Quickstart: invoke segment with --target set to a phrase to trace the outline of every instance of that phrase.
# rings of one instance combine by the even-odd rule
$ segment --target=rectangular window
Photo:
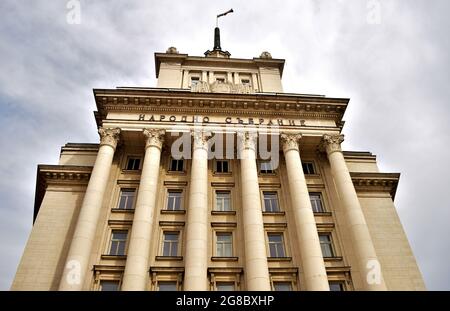
[[[177,291],[177,282],[175,281],[159,281],[158,284],[158,291]]]
[[[216,235],[216,256],[221,257],[231,257],[234,255],[233,254],[232,233],[226,232],[217,232]]]
[[[182,198],[183,194],[182,190],[168,190],[167,206],[167,210],[175,211],[180,210],[181,210],[182,203]]]
[[[216,285],[217,291],[234,291],[235,289],[235,283],[233,282],[216,282]]]
[[[171,159],[170,165],[169,169],[170,171],[183,172],[184,168],[184,160],[182,159],[177,160],[175,159]]]
[[[119,291],[120,287],[120,285],[119,281],[107,280],[101,280],[100,283],[100,291]]]
[[[272,257],[277,258],[281,258],[286,257],[285,252],[284,246],[283,235],[282,233],[268,233],[269,254],[271,258]]]
[[[250,80],[248,79],[241,79],[241,84],[250,86],[251,84],[250,85]]]
[[[344,283],[340,281],[332,281],[330,282],[329,283],[330,291],[344,291],[345,289]]]
[[[264,212],[278,212],[280,211],[278,201],[278,197],[277,192],[268,191],[264,191],[263,193],[264,203]]]
[[[333,251],[331,235],[329,234],[319,234],[320,243],[323,257],[326,258],[334,257],[334,251]]]
[[[215,172],[218,173],[229,173],[229,161],[225,160],[216,160],[215,163]]]
[[[321,195],[320,193],[311,193],[309,194],[312,207],[314,213],[323,213],[324,211]]]
[[[129,170],[138,170],[140,169],[140,165],[141,159],[136,157],[129,157],[127,163],[126,169]]]
[[[271,161],[261,161],[260,164],[260,173],[263,174],[273,174],[274,172],[274,170]]]
[[[171,257],[178,256],[179,233],[180,232],[164,232],[163,237],[163,243],[162,256]]]
[[[273,282],[273,285],[274,291],[292,291],[292,283],[290,282]]]
[[[133,209],[134,208],[134,204],[136,189],[135,189],[129,188],[131,189],[121,189],[120,193],[120,197],[118,207],[118,209],[129,210]]]
[[[303,171],[305,175],[311,175],[316,174],[313,162],[302,162]]]
[[[216,211],[230,211],[232,210],[231,205],[231,192],[229,191],[218,191],[217,189],[216,194]]]
[[[120,230],[113,230],[111,236],[111,241],[110,246],[109,255],[120,256],[126,255],[125,254],[128,231]]]
[[[198,77],[191,77],[191,87],[193,87],[199,83],[200,82],[200,78]]]

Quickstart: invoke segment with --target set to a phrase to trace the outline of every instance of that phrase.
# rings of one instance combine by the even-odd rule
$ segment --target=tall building
[[[215,28],[214,48],[201,57],[181,54],[173,46],[164,53],[155,53],[157,88],[138,88],[94,89],[96,107],[95,118],[100,136],[100,144],[69,143],[62,147],[58,165],[38,165],[33,228],[12,285],[13,290],[321,290],[424,290],[425,286],[394,206],[394,200],[400,174],[379,172],[375,156],[369,152],[342,151],[344,115],[350,99],[311,95],[284,93],[281,80],[285,61],[265,52],[253,59],[230,58],[230,53],[221,49],[219,29]]]

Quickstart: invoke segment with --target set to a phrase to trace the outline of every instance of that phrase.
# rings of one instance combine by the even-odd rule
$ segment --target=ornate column
[[[153,224],[153,218],[155,210],[159,172],[161,152],[164,139],[165,131],[158,129],[144,129],[143,133],[146,139],[145,154],[138,193],[127,255],[126,265],[122,285],[122,290],[126,291],[131,290],[135,291],[139,290],[141,291],[146,290],[149,277],[148,277],[150,245],[152,240]]]
[[[186,246],[184,286],[184,290],[189,291],[204,291],[208,290],[207,272],[208,256],[207,247],[209,231],[208,228],[208,204],[207,200],[208,182],[208,150],[207,133],[200,131],[193,131],[193,151],[189,195],[189,205],[187,213]]]
[[[59,290],[73,290],[78,291],[82,289],[88,268],[88,262],[91,254],[93,242],[103,201],[104,194],[108,181],[114,154],[119,138],[120,128],[111,129],[99,128],[99,132],[101,139],[100,146],[89,182],[84,197],[74,234],[71,243],[62,278],[60,282]]]
[[[350,234],[354,252],[357,258],[358,268],[364,283],[364,290],[387,290],[382,275],[381,270],[362,209],[341,149],[341,144],[344,140],[344,135],[324,135],[322,145],[328,156],[332,172],[340,199],[342,208],[345,214]]]
[[[312,291],[329,291],[329,287],[328,280],[321,249],[318,233],[305,178],[302,167],[299,149],[299,141],[302,137],[301,134],[282,134],[281,138],[286,164],[290,193],[292,207],[296,225],[299,243],[299,247],[306,289]]]
[[[245,271],[247,290],[252,291],[270,291],[271,289],[267,258],[266,243],[259,186],[256,162],[256,133],[243,132],[245,133],[238,133],[238,146],[240,154],[241,180],[241,189],[244,231],[245,265]]]

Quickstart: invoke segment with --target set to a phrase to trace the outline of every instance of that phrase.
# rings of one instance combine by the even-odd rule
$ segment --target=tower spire
[[[206,51],[205,54],[206,57],[223,57],[228,58],[231,54],[227,51],[222,51],[221,47],[220,36],[220,30],[218,26],[218,19],[221,17],[234,12],[233,9],[231,9],[227,11],[216,16],[216,26],[214,30],[214,43],[213,50],[211,51]]]

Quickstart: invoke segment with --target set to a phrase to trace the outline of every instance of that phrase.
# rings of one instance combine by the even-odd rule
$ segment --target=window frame
[[[337,256],[336,249],[334,245],[334,241],[333,236],[331,232],[320,232],[319,230],[318,234],[319,236],[319,240],[321,248],[323,258],[336,258]],[[331,252],[331,256],[325,256],[324,253],[322,246],[323,245],[329,245],[329,251]],[[327,236],[329,237],[329,241],[327,243],[323,243],[320,237],[322,236]]]
[[[232,173],[231,165],[231,161],[228,159],[214,159],[213,164],[213,172],[214,174],[223,175],[228,175]],[[227,171],[225,172],[223,172],[223,166],[221,172],[219,172],[218,168],[218,164],[219,162],[223,162],[227,163]]]
[[[274,168],[271,163],[271,160],[263,160],[261,159],[257,161],[257,167],[259,175],[267,176],[276,175],[277,173],[277,169]],[[264,163],[265,165],[266,163],[270,165],[272,169],[269,172],[267,169],[263,170],[262,168],[262,164]]]
[[[189,80],[189,86],[191,89],[194,85],[195,86],[201,82],[201,78],[200,75],[194,74],[196,75],[190,75]],[[196,81],[194,84],[193,81]]]
[[[138,172],[142,169],[143,159],[142,155],[138,155],[130,154],[126,156],[126,160],[125,161],[123,170],[127,172]],[[128,166],[130,160],[139,160],[139,165],[137,169],[129,169]]]
[[[281,208],[280,199],[280,195],[278,190],[266,189],[261,189],[261,195],[262,203],[263,213],[272,214],[282,213],[283,212]],[[266,199],[265,197],[266,193],[274,193],[276,196],[276,201],[278,209],[274,211],[275,210],[270,210],[270,211],[266,209]],[[272,199],[271,202],[273,201]],[[271,205],[272,207],[272,202]]]
[[[217,283],[234,283],[234,291],[240,291],[241,279],[243,272],[243,268],[225,267],[212,267],[208,269],[208,275],[210,287],[210,291],[218,291],[217,287]]]
[[[282,258],[289,258],[286,245],[285,232],[281,231],[275,231],[271,230],[266,232],[266,237],[267,241],[266,245],[267,245],[268,258],[273,258],[277,259]],[[277,235],[281,236],[281,242],[280,242],[282,247],[283,253],[284,256],[272,256],[271,249],[270,245],[274,243],[270,241],[269,235],[270,236],[272,235]],[[277,252],[278,254],[278,250],[277,248]]]
[[[166,258],[171,258],[171,257],[175,258],[180,257],[181,245],[181,232],[177,230],[166,230],[164,229],[162,233],[160,251],[160,256]],[[176,255],[171,254],[169,255],[165,255],[164,252],[166,240],[165,239],[165,235],[167,234],[177,234],[178,237],[176,241],[177,245],[176,246]],[[172,250],[172,247],[170,247],[170,254]]]
[[[117,283],[117,289],[112,291],[120,291],[121,289],[121,281],[119,280],[113,280],[105,279],[101,279],[100,281],[99,279],[98,291],[105,291],[103,290],[102,289],[102,282],[108,282],[113,283],[111,282]]]
[[[329,283],[330,291],[332,291],[331,289],[331,285],[334,284],[332,283],[340,285],[341,290],[339,291],[346,291],[348,290],[346,284],[345,280],[329,280],[328,283]]]
[[[137,195],[138,189],[134,187],[126,187],[124,186],[119,188],[119,195],[115,209],[117,210],[124,211],[131,211],[135,209]],[[131,204],[131,208],[120,208],[122,197],[122,193],[127,190],[133,190],[134,195],[133,197],[133,201]],[[125,205],[126,207],[128,202],[129,198],[129,197],[128,198],[127,196]]]
[[[123,257],[127,255],[127,254],[129,239],[130,230],[127,228],[111,228],[109,234],[109,240],[107,250],[105,253],[106,256]],[[115,232],[126,232],[126,239],[124,240],[118,240],[121,241],[125,241],[124,249],[124,253],[122,254],[117,254],[117,250],[115,254],[111,254],[112,247],[114,240],[113,241],[113,236]]]
[[[311,160],[305,160],[301,162],[302,166],[302,170],[305,176],[315,176],[319,175],[315,161]],[[313,173],[305,172],[304,165],[307,165],[310,164],[312,168]]]
[[[232,230],[214,230],[215,232],[215,240],[214,238],[215,244],[214,253],[214,257],[225,258],[232,258],[237,256],[235,256],[234,243],[234,235]],[[225,235],[229,236],[230,240],[228,244],[230,245],[230,249],[229,249],[231,253],[229,255],[223,254],[225,253],[219,254],[219,236],[225,236]],[[226,251],[225,243],[222,243],[222,251]]]
[[[327,209],[325,208],[324,199],[323,193],[320,191],[314,191],[314,190],[308,192],[310,199],[312,209],[314,214],[320,214],[327,213]],[[315,211],[314,208],[312,197],[312,195],[318,195],[321,207],[321,211]]]
[[[231,189],[214,189],[214,201],[213,212],[219,212],[226,213],[233,212],[233,198]],[[220,210],[218,208],[218,193],[228,193],[229,195],[229,209],[227,210],[224,209]],[[224,201],[225,203],[225,199],[222,200],[223,204],[223,208],[225,206]]]
[[[280,284],[282,283],[287,284],[291,287],[290,288],[288,291],[293,291],[293,286],[292,281],[287,281],[275,280],[277,281],[272,281],[272,290],[275,291],[286,291],[287,290],[283,290],[276,290],[276,284]]]
[[[171,156],[169,156],[167,172],[171,174],[181,174],[186,173],[186,168],[187,166],[186,159],[182,158],[180,159],[176,159]],[[172,170],[172,161],[176,161],[179,163],[181,160],[182,164],[182,170]],[[177,167],[178,169],[178,164]]]
[[[184,201],[185,193],[184,188],[180,188],[170,187],[171,188],[166,188],[165,195],[165,199],[164,206],[163,210],[167,212],[176,212],[185,211]],[[168,209],[169,205],[170,193],[180,193],[180,209]]]
[[[158,282],[176,282],[176,291],[180,291],[183,290],[182,287],[183,276],[184,268],[176,267],[150,267],[150,277],[151,283],[149,289],[153,291],[158,291],[159,287]]]

